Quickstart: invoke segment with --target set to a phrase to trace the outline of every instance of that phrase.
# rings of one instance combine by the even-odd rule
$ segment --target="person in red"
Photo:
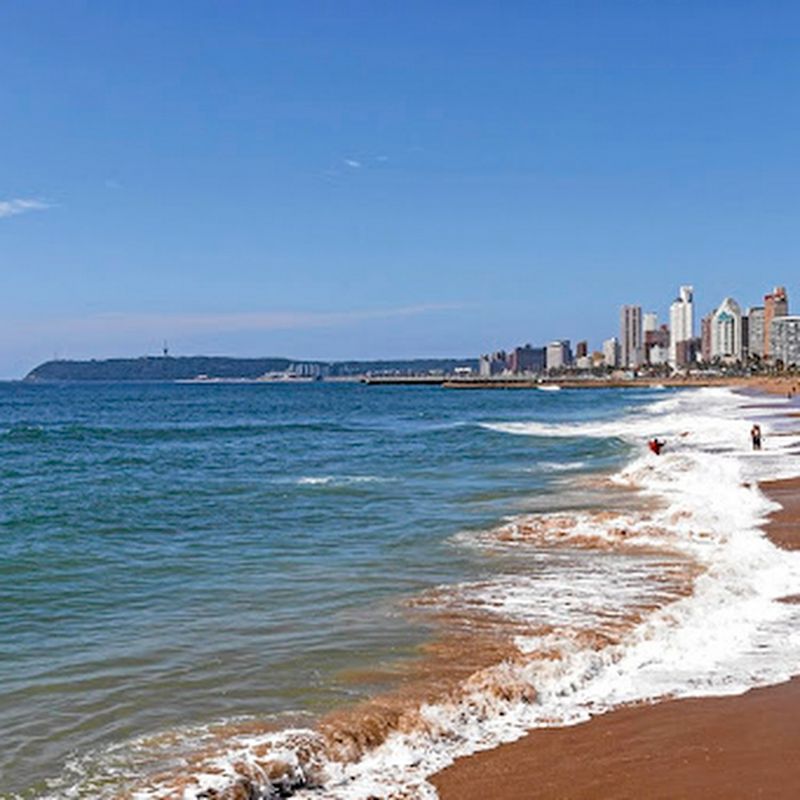
[[[653,439],[649,440],[648,445],[650,450],[656,455],[660,455],[661,451],[667,442],[661,441],[654,437]]]

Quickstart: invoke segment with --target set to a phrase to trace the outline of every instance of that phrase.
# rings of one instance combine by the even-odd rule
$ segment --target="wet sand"
[[[516,742],[460,760],[431,779],[443,800],[496,800],[573,799],[612,800],[654,798],[721,800],[752,798],[794,799],[800,796],[800,677],[778,686],[752,690],[741,696],[679,700],[621,709],[574,727],[537,730]],[[784,507],[771,517],[766,533],[779,547],[800,549],[800,479],[763,483],[761,487]]]

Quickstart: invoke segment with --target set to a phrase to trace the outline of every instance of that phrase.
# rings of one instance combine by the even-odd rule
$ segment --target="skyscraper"
[[[641,306],[625,305],[621,307],[620,318],[620,358],[621,366],[629,368],[638,368],[642,362],[642,315]]]
[[[702,362],[709,363],[712,358],[712,325],[715,311],[711,311],[701,319],[701,345],[700,350]]]
[[[748,351],[751,356],[763,357],[764,353],[765,335],[765,311],[764,307],[751,307],[748,311],[749,326],[748,337]]]
[[[788,315],[788,299],[786,291],[784,287],[775,287],[772,293],[765,295],[764,300],[764,345],[763,354],[765,358],[770,358],[772,353],[771,341],[772,339],[772,323],[773,319]]]
[[[616,368],[619,364],[619,343],[616,337],[611,337],[603,342],[603,354],[605,365],[612,368]]]
[[[729,361],[738,361],[742,359],[743,350],[742,325],[742,314],[738,303],[730,297],[726,297],[714,313],[711,322],[711,357]]]
[[[693,318],[693,287],[688,285],[680,286],[678,298],[670,305],[670,350],[669,363],[674,368],[687,365],[691,356],[691,341],[694,337]]]

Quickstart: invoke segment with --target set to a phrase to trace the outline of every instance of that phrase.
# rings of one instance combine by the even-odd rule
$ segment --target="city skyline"
[[[746,363],[753,355],[766,363],[784,359],[791,353],[791,366],[800,365],[800,316],[791,313],[786,286],[776,286],[762,296],[763,305],[743,305],[727,294],[702,317],[697,320],[693,285],[680,285],[675,300],[670,303],[666,323],[655,311],[645,311],[643,305],[627,303],[619,307],[619,331],[590,349],[586,339],[579,340],[573,357],[569,339],[547,341],[534,347],[529,342],[508,352],[501,349],[480,355],[480,371],[484,377],[507,372],[541,371],[569,365],[580,370],[600,366],[628,369],[667,366],[676,371],[702,363]],[[521,351],[540,351],[544,370],[519,369]],[[773,339],[780,342],[781,352],[776,354],[770,352]],[[529,364],[534,356],[528,354],[524,362]]]

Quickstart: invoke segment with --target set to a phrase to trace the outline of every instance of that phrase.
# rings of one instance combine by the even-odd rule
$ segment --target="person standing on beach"
[[[752,427],[750,432],[753,450],[761,450],[761,442],[762,436],[760,426],[761,425],[755,424]]]

